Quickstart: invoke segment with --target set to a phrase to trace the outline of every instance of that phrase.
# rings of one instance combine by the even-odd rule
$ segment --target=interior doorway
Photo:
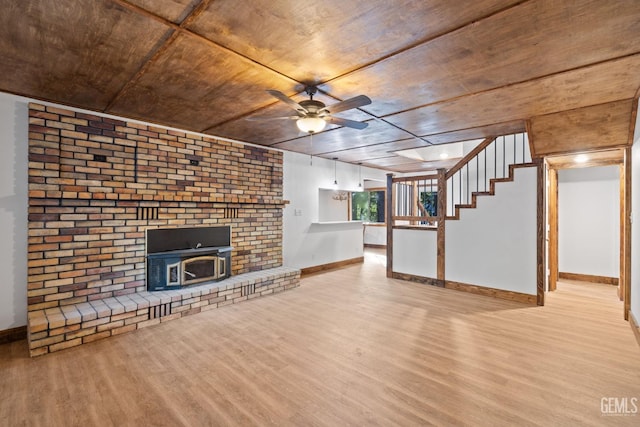
[[[562,278],[607,283],[617,286],[618,296],[623,303],[623,316],[627,320],[630,304],[630,288],[627,283],[630,276],[630,222],[630,160],[630,149],[620,149],[550,157],[546,159],[547,189],[547,225],[548,264],[547,291],[556,290],[558,280]],[[608,272],[604,274],[591,274],[588,267],[580,271],[562,271],[561,267],[570,270],[572,265],[579,265],[567,255],[567,248],[562,246],[560,240],[562,235],[568,233],[561,233],[559,190],[559,176],[578,176],[577,171],[571,172],[569,169],[601,167],[601,170],[618,168],[618,184],[609,190],[616,191],[619,223],[615,230],[608,229],[609,236],[602,235],[602,224],[593,223],[594,239],[616,238],[618,245],[610,246],[618,250],[616,264],[617,274],[611,272],[611,261],[607,267],[601,267],[606,262],[600,262],[600,270],[591,270],[591,272]],[[603,217],[600,212],[584,212],[575,222],[580,224],[569,224],[568,227],[584,227],[592,217],[596,222],[598,217]],[[562,250],[564,250],[563,266],[560,263]],[[603,206],[610,211],[612,206]],[[601,236],[596,236],[595,230],[599,232]],[[601,201],[607,204],[607,199]],[[586,240],[590,236],[583,236]]]

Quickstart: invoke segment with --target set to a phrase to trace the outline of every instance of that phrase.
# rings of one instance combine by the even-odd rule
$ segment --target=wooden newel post
[[[437,274],[438,286],[444,287],[445,283],[445,224],[447,200],[446,175],[446,169],[438,169],[437,172],[438,179],[437,196]]]
[[[393,174],[387,174],[386,199],[385,206],[386,212],[385,216],[386,222],[386,228],[387,232],[386,239],[387,265],[386,263],[386,276],[391,278],[393,274],[393,198]]]

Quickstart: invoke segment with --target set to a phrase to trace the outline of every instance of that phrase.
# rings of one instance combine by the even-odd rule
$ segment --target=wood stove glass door
[[[182,261],[183,280],[182,284],[183,286],[214,279],[218,277],[217,268],[217,264],[218,256],[202,256],[187,259]]]

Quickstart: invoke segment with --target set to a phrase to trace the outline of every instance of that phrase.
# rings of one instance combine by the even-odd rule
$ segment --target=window
[[[353,220],[358,220],[369,223],[385,223],[385,190],[378,190],[376,191],[371,191],[351,192],[352,203],[351,218]]]
[[[429,191],[420,192],[420,201],[425,210],[428,215],[433,217],[437,216],[437,192]]]

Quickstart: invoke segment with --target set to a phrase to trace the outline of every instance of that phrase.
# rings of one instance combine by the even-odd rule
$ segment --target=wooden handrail
[[[409,221],[431,221],[429,222],[441,220],[441,216],[392,216],[393,221],[394,220]]]
[[[392,179],[392,183],[405,182],[424,181],[431,180],[435,180],[439,179],[437,174],[433,174],[431,175],[425,175],[406,177],[397,177]]]
[[[465,156],[455,165],[451,169],[447,171],[445,175],[445,179],[447,180],[463,167],[466,164],[483,150],[494,141],[497,137],[489,137],[484,140],[470,152]]]

